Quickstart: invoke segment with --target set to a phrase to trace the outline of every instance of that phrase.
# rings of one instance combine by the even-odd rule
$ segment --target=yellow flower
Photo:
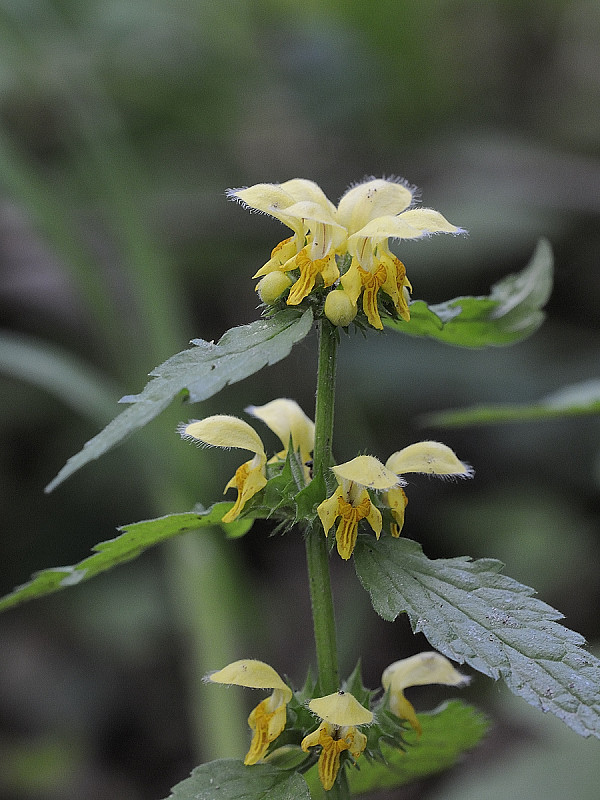
[[[222,518],[222,522],[232,522],[239,516],[247,502],[256,494],[264,488],[267,482],[266,471],[267,457],[262,440],[253,428],[243,420],[227,415],[214,415],[199,421],[193,421],[185,425],[180,426],[179,431],[183,438],[199,441],[210,446],[245,449],[255,454],[253,458],[240,466],[226,486],[224,492],[231,488],[237,489],[238,494],[234,506]],[[250,407],[247,411],[267,424],[281,440],[285,449],[276,458],[285,459],[289,442],[291,438],[294,449],[300,452],[303,465],[309,459],[314,443],[314,424],[293,400],[285,399],[277,399],[261,407]],[[308,468],[305,466],[305,474],[308,479]]]
[[[282,733],[286,723],[286,707],[292,696],[292,691],[273,668],[261,661],[247,659],[237,661],[216,672],[209,674],[207,680],[217,683],[242,686],[250,688],[273,689],[272,694],[253,709],[248,718],[248,723],[253,732],[252,742],[244,761],[246,765],[255,764],[263,758],[269,746]]]
[[[310,294],[319,280],[326,288],[338,282],[346,300],[339,296],[326,300],[325,314],[336,324],[345,326],[352,321],[358,299],[363,294],[363,308],[370,324],[379,329],[383,328],[377,305],[378,294],[381,289],[391,299],[398,314],[405,320],[410,319],[409,306],[411,285],[407,278],[404,264],[389,250],[388,239],[418,239],[436,233],[461,233],[465,232],[448,222],[441,214],[431,209],[413,207],[415,191],[403,182],[383,179],[372,179],[348,189],[336,208],[315,183],[304,179],[293,179],[281,184],[259,184],[243,189],[230,190],[227,194],[247,207],[271,215],[293,230],[294,235],[278,244],[273,250],[269,260],[254,277],[299,270],[300,275],[291,288],[286,302],[290,305],[297,305]],[[274,302],[287,288],[286,282],[279,279],[262,282],[256,288],[264,302]],[[341,277],[335,256],[351,255],[351,266]]]
[[[366,748],[367,739],[365,735],[357,730],[357,726],[372,723],[373,713],[362,706],[352,694],[341,691],[324,697],[312,699],[309,703],[309,709],[322,720],[321,725],[313,732],[305,737],[301,743],[302,750],[307,751],[310,747],[321,746],[321,751],[318,763],[318,774],[323,787],[326,791],[332,788],[340,768],[341,753],[347,749],[356,760]]]
[[[236,488],[238,493],[234,506],[222,518],[222,522],[232,522],[239,516],[248,500],[264,488],[267,482],[266,473],[267,458],[262,441],[259,436],[249,424],[242,420],[228,415],[214,415],[199,421],[193,421],[179,428],[182,438],[196,440],[208,445],[226,448],[237,448],[247,450],[255,454],[253,458],[240,466],[224,489],[224,494],[230,488]]]
[[[270,260],[254,275],[256,279],[277,270],[284,272],[299,270],[300,276],[292,286],[287,301],[288,305],[298,305],[313,289],[319,276],[325,287],[330,286],[340,277],[335,257],[336,250],[345,242],[346,230],[335,219],[336,210],[317,184],[304,179],[293,179],[281,184],[259,184],[243,189],[232,190],[228,193],[231,198],[239,200],[245,206],[266,213],[282,222],[294,231],[294,236],[279,243],[272,252]]]
[[[432,441],[422,441],[408,446],[390,456],[386,462],[386,468],[399,476],[409,473],[419,473],[432,474],[442,477],[454,477],[469,478],[473,476],[474,471],[468,464],[461,462],[450,448],[443,444]],[[394,522],[391,532],[393,536],[399,537],[404,523],[404,515],[408,500],[404,491],[400,485],[387,491],[382,497],[384,504],[390,508]]]
[[[422,730],[414,708],[404,695],[404,689],[411,686],[434,684],[441,684],[453,686],[462,686],[469,683],[470,678],[460,673],[452,666],[451,662],[439,653],[431,651],[421,653],[393,663],[386,668],[382,676],[382,686],[389,694],[389,710],[398,717],[406,720],[417,733],[421,735]]]
[[[382,526],[381,512],[372,504],[367,488],[377,491],[390,490],[399,484],[399,477],[372,456],[359,456],[350,461],[332,468],[338,482],[338,487],[335,492],[318,506],[317,511],[327,536],[336,519],[340,517],[336,535],[337,549],[340,556],[346,560],[350,558],[355,547],[358,529],[358,522],[365,518],[379,539]]]
[[[303,465],[310,459],[314,446],[314,422],[307,416],[296,402],[290,399],[282,398],[272,401],[262,406],[250,406],[246,408],[246,412],[264,422],[280,439],[284,448],[276,457],[282,460],[286,458],[290,437],[294,452],[299,452]]]
[[[399,315],[408,322],[410,315],[408,305],[412,289],[402,262],[389,251],[388,239],[419,239],[435,233],[450,233],[457,234],[465,232],[448,222],[439,212],[424,208],[410,208],[414,199],[414,191],[402,183],[380,179],[373,179],[353,187],[342,197],[337,210],[337,221],[345,226],[348,234],[347,248],[352,258],[351,266],[341,279],[341,284],[352,302],[356,303],[362,290],[363,308],[370,324],[379,329],[383,328],[377,305],[377,297],[380,289],[390,297]]]

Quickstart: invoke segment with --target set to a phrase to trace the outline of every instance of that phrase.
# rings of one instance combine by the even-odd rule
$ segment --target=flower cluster
[[[240,466],[225,488],[225,493],[230,488],[235,488],[238,494],[234,506],[221,519],[225,523],[234,521],[241,513],[249,500],[267,485],[267,456],[261,438],[249,424],[239,418],[227,415],[214,415],[199,421],[194,421],[180,426],[179,431],[183,438],[198,441],[206,445],[224,448],[238,448],[254,453],[254,457]],[[291,399],[279,398],[261,407],[249,406],[246,412],[264,422],[281,440],[283,449],[270,460],[282,463],[286,458],[290,442],[298,454],[305,471],[305,480],[309,478],[309,461],[314,445],[314,424],[304,413],[297,403]]]
[[[406,481],[402,476],[409,473],[431,474],[441,477],[472,477],[473,471],[469,465],[459,460],[453,451],[443,443],[422,440],[392,454],[384,464],[373,456],[363,455],[331,468],[338,483],[337,489],[317,506],[317,511],[326,537],[337,520],[336,541],[338,553],[345,561],[351,557],[357,540],[359,521],[366,520],[378,539],[384,526],[380,508],[388,509],[392,519],[390,530],[392,536],[399,537],[403,527],[405,511],[408,501],[404,488]],[[290,444],[299,457],[304,473],[305,485],[310,479],[310,460],[314,444],[314,425],[294,400],[277,399],[263,406],[250,406],[246,411],[266,424],[281,440],[284,448],[269,461],[260,437],[248,423],[236,417],[225,415],[216,415],[180,426],[180,432],[183,437],[211,446],[243,449],[254,453],[254,457],[240,466],[225,488],[225,492],[230,488],[237,489],[237,498],[232,508],[223,516],[222,521],[228,523],[238,518],[248,501],[267,485],[267,463],[283,464]]]
[[[319,746],[318,775],[324,790],[331,790],[341,767],[343,753],[347,750],[355,762],[366,749],[367,737],[358,727],[372,724],[376,719],[376,713],[361,704],[349,691],[339,691],[329,695],[308,700],[307,707],[319,720],[318,728],[307,732],[299,742],[301,749],[306,752]],[[287,725],[287,706],[293,698],[293,691],[272,667],[258,660],[242,659],[206,676],[206,680],[215,683],[273,690],[272,694],[258,704],[249,715],[248,723],[252,731],[252,741],[244,762],[247,766],[255,764],[265,758],[272,743],[281,735]],[[412,686],[430,684],[461,686],[469,682],[469,678],[459,673],[445,657],[435,652],[426,652],[396,662],[387,667],[382,676],[382,684],[385,694],[382,702],[376,704],[375,712],[386,705],[390,712],[410,725],[420,735],[421,727],[412,704],[404,697],[404,690]]]
[[[374,457],[363,455],[332,468],[338,482],[338,487],[332,495],[320,504],[317,510],[327,536],[337,517],[341,518],[336,532],[337,551],[345,561],[351,557],[357,539],[358,525],[361,519],[366,519],[378,539],[382,529],[382,515],[368,492],[382,492],[381,501],[383,506],[389,508],[393,521],[390,532],[395,537],[399,537],[404,523],[404,515],[408,500],[403,488],[407,484],[402,475],[409,473],[431,474],[442,477],[472,477],[473,471],[469,465],[460,461],[451,449],[442,443],[431,441],[422,441],[408,446],[390,456],[384,465]]]
[[[380,290],[388,297],[398,315],[408,322],[411,285],[407,278],[404,264],[389,250],[389,239],[418,239],[437,233],[459,234],[465,231],[448,222],[440,213],[431,209],[414,207],[415,190],[401,181],[373,178],[352,187],[342,197],[337,207],[329,200],[317,184],[305,179],[293,179],[280,184],[258,184],[247,188],[230,190],[228,195],[250,209],[268,214],[284,224],[293,231],[293,235],[279,243],[273,250],[270,258],[254,276],[261,279],[256,288],[263,303],[272,304],[287,291],[287,305],[297,306],[317,287],[332,288],[325,300],[324,313],[335,325],[348,326],[354,319],[358,310],[357,304],[362,294],[362,308],[369,324],[378,330],[383,328],[378,303]],[[339,266],[342,259],[348,268],[342,273]]]

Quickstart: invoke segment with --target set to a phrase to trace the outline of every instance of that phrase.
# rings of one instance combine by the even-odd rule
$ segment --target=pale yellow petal
[[[194,421],[186,425],[182,425],[179,430],[182,437],[198,440],[208,445],[225,448],[235,448],[244,449],[264,457],[264,449],[262,441],[254,429],[246,422],[238,418],[227,415],[214,415],[199,421]]]
[[[417,716],[413,705],[407,700],[402,691],[390,692],[389,701],[389,708],[392,713],[401,719],[406,720],[416,732],[420,736],[422,732],[422,728]]]
[[[379,538],[382,528],[382,517],[380,512],[372,502],[370,505],[370,510],[368,516],[366,517],[367,521],[376,535],[377,538]]]
[[[230,190],[228,196],[239,201],[245,206],[268,214],[277,218],[279,218],[280,213],[290,206],[297,202],[298,198],[284,189],[282,185],[265,183],[261,183],[246,188]]]
[[[418,208],[407,211],[397,216],[381,216],[370,221],[362,228],[349,237],[349,251],[354,254],[360,252],[361,244],[361,239],[369,239],[375,243],[383,241],[388,238],[403,239],[418,239],[434,233],[450,233],[457,234],[465,231],[448,222],[439,212],[429,209]]]
[[[362,283],[358,261],[353,258],[350,268],[341,277],[340,281],[344,290],[354,305],[355,305],[362,290]]]
[[[317,508],[317,512],[323,526],[326,536],[333,525],[338,515],[338,498],[342,496],[343,492],[342,487],[338,487],[334,494],[325,500],[321,502]]]
[[[300,220],[307,220],[324,223],[342,229],[344,228],[337,223],[333,215],[328,207],[314,202],[307,200],[295,203],[285,209],[286,216],[293,217]]]
[[[284,265],[298,253],[300,248],[299,241],[303,241],[304,237],[292,236],[278,243],[273,249],[271,253],[271,258],[251,277],[256,278],[269,275],[282,269]]]
[[[404,525],[405,511],[408,501],[407,497],[403,489],[399,487],[385,492],[382,497],[383,503],[390,508],[394,521],[391,530],[392,536],[398,538]]]
[[[363,455],[342,464],[332,467],[332,470],[339,479],[344,479],[375,490],[386,490],[398,485],[400,481],[397,475],[385,466],[377,459],[371,456]]]
[[[461,477],[472,477],[473,471],[470,466],[460,461],[452,450],[442,443],[431,441],[422,441],[408,446],[390,456],[386,463],[387,468],[398,475],[411,472],[441,475],[451,475]]]
[[[312,201],[302,201],[287,207],[281,221],[296,230],[309,230],[311,234],[309,247],[311,259],[315,260],[323,258],[328,254],[332,254],[344,244],[348,233],[345,228],[337,223],[329,207]],[[337,279],[339,273],[334,277]]]
[[[354,758],[358,758],[365,749],[367,744],[367,736],[355,728],[353,726],[346,734],[345,738],[349,745],[349,750]]]
[[[465,230],[454,225],[447,220],[442,214],[435,210],[426,208],[410,209],[402,213],[401,218],[411,226],[423,232],[423,234],[446,233],[456,234],[465,233]]]
[[[301,747],[303,751],[308,752],[308,748],[319,745],[320,736],[321,730],[321,726],[314,731],[306,736],[304,738],[301,743]]]
[[[373,179],[353,187],[344,194],[338,206],[338,221],[348,229],[349,233],[353,233],[359,230],[371,220],[377,217],[391,215],[396,215],[408,208],[412,201],[412,191],[403,184],[381,179]]]
[[[264,422],[279,438],[286,452],[289,443],[290,435],[295,450],[300,452],[303,462],[307,460],[314,447],[314,424],[295,401],[287,398],[279,398],[261,406],[250,406],[244,410],[248,413]]]
[[[335,217],[336,211],[335,206],[326,196],[320,187],[312,181],[305,179],[296,178],[284,182],[280,185],[283,190],[294,198],[295,202],[310,201],[319,205],[328,210],[331,217]]]
[[[249,659],[243,659],[232,663],[220,670],[209,674],[206,680],[222,684],[243,686],[249,688],[274,689],[281,690],[288,703],[292,696],[292,691],[271,666],[261,661]]]
[[[253,460],[244,464],[240,467],[225,488],[224,493],[230,488],[236,488],[238,492],[238,496],[232,508],[222,517],[222,521],[226,523],[234,521],[239,515],[248,501],[266,486],[267,480],[264,467],[266,460],[266,456],[256,456]],[[253,463],[258,460],[258,463]]]
[[[457,671],[449,660],[439,653],[433,651],[421,653],[399,661],[395,662],[386,668],[382,676],[382,687],[393,692],[403,691],[407,687],[419,685],[440,684],[458,686],[468,684],[471,679]]]
[[[311,700],[308,705],[310,710],[326,722],[336,726],[349,726],[367,724],[371,723],[373,719],[373,714],[358,702],[354,696],[347,692],[340,691],[327,696]]]

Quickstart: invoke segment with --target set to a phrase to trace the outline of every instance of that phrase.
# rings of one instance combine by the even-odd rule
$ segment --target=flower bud
[[[324,311],[327,318],[335,325],[345,327],[349,325],[355,318],[357,311],[357,307],[351,300],[344,290],[338,289],[330,292],[327,297],[325,302]]]
[[[266,304],[273,304],[283,293],[287,289],[292,285],[292,281],[287,274],[278,270],[269,273],[262,278],[256,286],[256,290],[262,302]]]

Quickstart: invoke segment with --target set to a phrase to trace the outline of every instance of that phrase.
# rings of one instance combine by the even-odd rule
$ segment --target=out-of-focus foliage
[[[579,384],[564,387],[540,400],[531,404],[513,405],[495,405],[443,411],[431,415],[426,419],[429,424],[437,426],[454,426],[501,423],[518,421],[543,420],[593,414],[600,415],[600,379],[590,379]]]
[[[226,329],[258,318],[251,277],[281,233],[278,223],[242,213],[224,199],[224,188],[305,175],[317,181],[333,199],[366,174],[401,175],[427,190],[427,202],[470,232],[469,239],[403,245],[398,254],[409,268],[415,298],[436,304],[460,295],[486,294],[491,284],[526,263],[540,234],[549,238],[557,257],[556,284],[545,325],[527,342],[503,351],[464,351],[392,334],[341,343],[335,453],[340,462],[361,451],[381,455],[423,437],[415,422],[424,413],[481,403],[526,403],[597,375],[600,293],[597,267],[600,160],[599,70],[600,8],[595,0],[407,3],[317,0],[305,3],[190,0],[1,0],[0,10],[0,309],[3,327],[36,338],[89,366],[115,399],[142,386],[150,369],[197,337],[217,340]],[[16,611],[0,620],[3,661],[0,671],[0,763],[13,765],[0,776],[0,792],[17,794],[24,747],[51,755],[37,760],[38,782],[63,800],[85,796],[91,783],[98,799],[162,797],[199,760],[191,751],[183,688],[188,654],[173,630],[164,566],[150,555],[109,576]],[[507,562],[507,573],[543,591],[542,599],[566,612],[568,626],[598,639],[598,581],[598,421],[592,418],[455,430],[444,439],[477,469],[471,485],[411,487],[405,533],[423,544],[429,557],[492,556]],[[179,442],[174,426],[190,412],[177,407],[151,426],[139,451],[127,444],[44,498],[43,486],[107,419],[78,417],[51,393],[11,376],[0,383],[0,469],[3,488],[2,591],[8,591],[42,565],[77,562],[124,521],[189,508],[217,493],[234,469],[212,475],[197,451]],[[311,652],[301,547],[292,537],[270,539],[257,527],[241,544],[249,592],[244,590],[238,638],[251,628],[256,650],[291,674]],[[315,351],[307,340],[290,360],[224,392],[217,407],[203,403],[194,415],[231,411],[287,394],[312,413]],[[376,686],[381,669],[413,646],[405,628],[381,629],[344,570],[337,588],[346,610],[340,628],[342,651],[360,626],[366,682]],[[505,785],[535,722],[507,716],[497,727],[488,756],[492,770],[501,757]],[[549,772],[542,747],[521,792],[531,794]],[[591,797],[586,770],[573,770],[568,788],[573,796]],[[293,609],[271,601],[283,587],[297,599]],[[480,680],[469,697],[488,703]],[[419,698],[425,708],[437,703],[429,689]],[[31,773],[20,795],[33,795]],[[67,778],[55,784],[58,762]],[[426,784],[414,796],[432,796]]]

